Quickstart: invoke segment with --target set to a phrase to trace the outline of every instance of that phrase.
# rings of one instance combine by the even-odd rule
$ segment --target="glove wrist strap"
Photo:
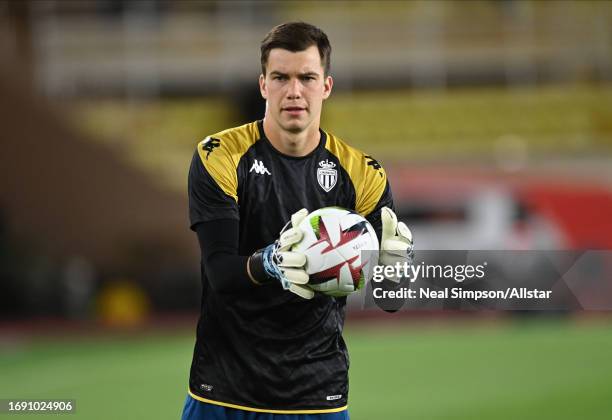
[[[254,283],[261,285],[271,282],[278,279],[275,274],[274,268],[278,270],[275,265],[272,269],[271,265],[273,265],[272,258],[275,244],[272,244],[253,253],[247,263],[247,269]]]

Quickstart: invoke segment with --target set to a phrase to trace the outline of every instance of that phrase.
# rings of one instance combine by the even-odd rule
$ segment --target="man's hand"
[[[279,281],[284,289],[296,294],[305,299],[311,299],[315,292],[305,285],[309,282],[309,276],[305,270],[306,258],[304,254],[290,251],[291,247],[302,240],[303,234],[297,226],[308,214],[307,209],[302,209],[291,216],[291,220],[282,231],[278,240],[253,254],[249,259],[247,266],[251,280],[258,284],[264,283],[271,278]]]
[[[413,240],[412,233],[403,221],[398,222],[397,217],[393,211],[387,207],[381,208],[382,232],[381,247],[379,261],[379,265],[394,265],[399,262],[403,264],[405,262],[411,265],[413,258]],[[401,280],[392,276],[389,280],[397,282]]]

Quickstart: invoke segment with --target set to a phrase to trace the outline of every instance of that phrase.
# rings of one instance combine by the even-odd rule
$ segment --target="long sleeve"
[[[247,271],[247,263],[248,257],[238,255],[239,221],[232,219],[220,219],[218,220],[198,223],[194,227],[198,237],[201,251],[201,261],[204,271],[213,290],[218,293],[234,293],[247,292],[256,286],[249,278]]]

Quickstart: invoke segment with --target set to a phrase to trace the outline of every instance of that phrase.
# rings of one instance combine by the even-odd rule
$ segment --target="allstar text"
[[[377,299],[452,299],[468,299],[472,300],[487,299],[502,299],[506,300],[513,299],[550,299],[552,291],[526,288],[513,288],[509,287],[504,290],[467,290],[459,287],[438,289],[426,288],[421,288],[415,290],[404,287],[394,290],[385,290],[378,287],[373,289],[373,296]]]

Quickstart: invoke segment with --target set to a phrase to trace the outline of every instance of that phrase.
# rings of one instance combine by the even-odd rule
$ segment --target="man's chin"
[[[289,132],[294,133],[299,133],[305,130],[306,124],[303,123],[298,121],[291,121],[293,122],[288,122],[284,124],[283,125],[283,129]]]

